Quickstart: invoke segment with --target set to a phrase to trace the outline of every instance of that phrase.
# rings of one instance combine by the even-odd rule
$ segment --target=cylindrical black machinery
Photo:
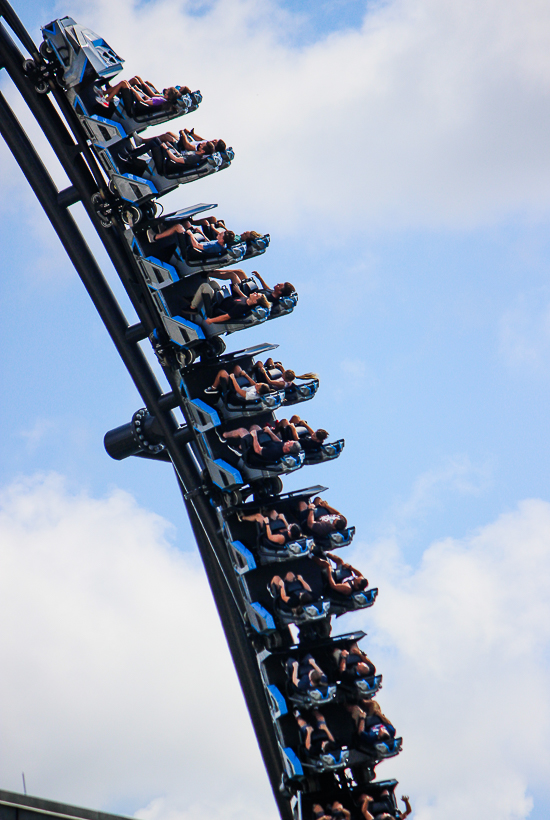
[[[122,460],[130,456],[137,456],[166,461],[171,461],[166,451],[160,426],[155,417],[151,416],[144,407],[133,414],[132,421],[109,431],[104,435],[104,446],[110,457],[116,460]]]

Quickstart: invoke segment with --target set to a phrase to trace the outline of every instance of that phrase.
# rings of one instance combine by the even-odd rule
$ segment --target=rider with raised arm
[[[359,647],[357,642],[354,642],[348,650],[344,649],[342,650],[336,649],[333,654],[338,666],[338,670],[340,675],[349,677],[358,678],[373,676],[376,672],[376,667],[363,651]]]
[[[395,820],[396,817],[399,820],[403,820],[412,812],[409,797],[405,794],[401,798],[405,805],[405,811],[398,811],[395,815],[393,806],[389,796],[389,792],[385,789],[378,799],[364,793],[360,795],[358,802],[364,820]]]
[[[185,94],[192,93],[187,87],[179,90],[175,87],[167,87],[161,94],[155,90],[152,94],[147,92],[136,82],[131,82],[138,79],[133,77],[131,81],[120,80],[116,85],[109,88],[105,97],[107,103],[110,103],[113,97],[117,96],[121,99],[125,112],[131,117],[142,115],[166,108],[172,105]]]
[[[282,602],[290,609],[294,611],[301,609],[303,605],[313,601],[312,589],[302,575],[288,571],[283,578],[277,575],[274,576],[271,581],[271,586],[275,596],[279,596]]]
[[[257,425],[253,425],[248,431],[245,427],[224,432],[222,435],[224,439],[239,439],[241,446],[252,447],[255,454],[267,462],[275,462],[282,458],[284,454],[295,454],[301,451],[299,443],[291,441],[283,442],[268,426],[264,427],[263,432],[269,434],[270,440],[261,445],[258,440],[258,433],[262,428]]]
[[[220,370],[216,376],[211,388],[207,388],[205,392],[210,393],[214,391],[221,393],[223,397],[230,400],[235,398],[240,399],[246,402],[255,401],[261,396],[266,395],[270,392],[269,386],[263,383],[256,383],[240,365],[236,365],[231,373],[224,369]],[[248,382],[248,386],[242,387],[237,380],[239,377],[244,379]]]
[[[347,519],[327,502],[319,497],[317,497],[311,502],[307,503],[301,499],[298,505],[301,527],[315,537],[324,537],[338,531],[340,532],[346,529],[347,525]]]
[[[368,585],[368,581],[359,570],[355,569],[351,564],[345,562],[340,556],[329,553],[326,553],[324,558],[317,556],[313,560],[325,571],[328,582],[331,589],[340,594],[348,597],[359,591],[364,590]],[[334,569],[331,565],[330,560],[336,565]]]
[[[317,686],[327,684],[327,677],[323,671],[317,664],[312,655],[309,653],[299,661],[295,659],[289,659],[286,666],[287,672],[297,690],[302,691],[307,691]]]
[[[292,440],[299,441],[303,450],[307,453],[317,453],[321,451],[323,444],[328,436],[328,432],[321,428],[315,430],[311,427],[297,415],[293,415],[290,420],[284,419],[277,422],[278,430],[285,440]]]
[[[296,524],[288,524],[283,514],[279,513],[275,510],[269,510],[266,516],[259,512],[241,516],[241,520],[259,524],[261,533],[261,541],[263,545],[268,548],[275,549],[283,547],[288,543],[296,540],[302,536],[301,528]]]
[[[260,274],[256,271],[252,271],[252,275],[256,277],[260,283],[266,295],[270,301],[277,302],[282,296],[290,296],[295,292],[295,288],[290,282],[278,283],[272,288],[267,284]]]
[[[319,710],[314,710],[312,714],[311,722],[309,722],[296,710],[294,715],[299,727],[302,744],[307,754],[312,757],[319,757],[323,754],[335,750],[337,747],[334,737],[328,728],[325,718]]]

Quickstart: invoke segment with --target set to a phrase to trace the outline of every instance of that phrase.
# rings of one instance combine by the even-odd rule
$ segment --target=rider
[[[327,726],[325,719],[320,711],[314,710],[312,714],[312,718],[310,723],[303,718],[297,709],[294,714],[299,727],[301,741],[306,753],[309,757],[315,758],[332,751],[338,748],[334,738]]]
[[[311,587],[300,574],[296,575],[293,571],[288,571],[283,578],[277,575],[272,578],[270,585],[274,594],[279,596],[284,605],[288,608],[294,611],[301,610],[303,604],[311,603],[314,600]]]
[[[298,504],[299,518],[302,528],[315,537],[324,537],[338,531],[341,532],[347,528],[347,519],[340,513],[319,497],[315,497],[313,501],[308,503],[302,500]]]
[[[270,391],[268,385],[261,383],[256,383],[240,365],[236,365],[231,373],[224,369],[220,370],[216,376],[211,388],[207,388],[205,392],[210,393],[216,391],[221,393],[225,400],[233,401],[241,399],[245,402],[255,401],[261,396],[268,394]],[[243,388],[238,381],[239,377],[247,381],[249,386]]]
[[[335,649],[333,655],[338,665],[338,671],[343,678],[359,679],[375,675],[376,671],[375,665],[359,647],[357,642],[353,642],[348,650],[344,649],[343,650]]]
[[[412,812],[409,797],[404,794],[401,798],[405,805],[405,811],[403,812],[398,810],[397,814],[394,813],[394,807],[390,798],[387,788],[380,795],[378,799],[364,793],[359,796],[358,803],[364,820],[396,820],[394,819],[403,820]]]
[[[259,524],[261,533],[260,537],[262,545],[272,549],[283,548],[288,543],[296,540],[302,536],[301,528],[296,524],[288,524],[283,514],[277,512],[273,508],[264,515],[260,512],[242,516],[243,521],[255,522]]]
[[[317,664],[312,656],[309,652],[299,661],[290,657],[286,664],[286,668],[287,674],[298,691],[306,691],[321,686],[325,687],[328,683],[327,677],[323,671]]]
[[[263,433],[267,433],[270,438],[261,445],[258,440],[258,433],[262,428],[257,425],[253,425],[248,431],[245,427],[224,432],[222,435],[224,439],[239,439],[240,446],[246,450],[252,448],[254,453],[263,461],[273,463],[278,461],[286,454],[296,454],[300,452],[301,448],[299,443],[292,441],[284,442],[267,426],[263,428]]]
[[[330,553],[326,553],[324,559],[317,555],[314,559],[317,564],[325,571],[328,582],[332,590],[344,596],[348,597],[359,591],[364,590],[368,585],[368,581],[359,570],[355,569],[351,564],[345,562],[338,556]],[[329,562],[332,561],[336,566],[334,569]]]

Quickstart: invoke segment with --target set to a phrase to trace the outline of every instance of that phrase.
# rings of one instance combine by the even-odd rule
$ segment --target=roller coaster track
[[[9,4],[0,0],[0,67],[8,74],[24,102],[42,130],[70,182],[66,189],[58,190],[36,150],[4,97],[0,93],[0,132],[50,221],[96,308],[141,397],[148,414],[142,419],[154,419],[158,452],[136,452],[132,454],[158,458],[172,463],[249,712],[282,820],[295,820],[302,816],[296,790],[288,787],[288,768],[281,753],[281,738],[275,727],[274,710],[258,660],[270,645],[256,636],[250,626],[250,609],[244,600],[239,576],[224,533],[223,509],[208,484],[199,446],[200,433],[186,403],[182,399],[181,389],[173,368],[162,367],[171,389],[163,391],[139,344],[155,334],[165,344],[169,343],[159,322],[157,307],[150,292],[143,284],[140,270],[128,244],[121,236],[120,221],[115,215],[113,227],[106,227],[104,215],[97,208],[98,191],[105,202],[112,200],[105,176],[62,87],[49,75],[38,83],[29,73],[29,57],[38,67],[45,64],[40,52]],[[80,201],[104,246],[139,318],[136,324],[130,325],[68,208]],[[187,424],[179,424],[173,412],[177,407],[182,411]],[[14,36],[28,53],[24,55]]]

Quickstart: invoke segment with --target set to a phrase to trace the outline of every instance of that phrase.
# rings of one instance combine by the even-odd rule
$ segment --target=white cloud
[[[391,513],[401,519],[408,519],[420,516],[428,509],[440,503],[443,492],[451,490],[455,493],[473,495],[480,494],[487,486],[491,470],[488,464],[473,464],[467,455],[455,455],[439,467],[425,471],[415,479],[409,498],[396,504]]]
[[[348,231],[368,226],[477,226],[522,209],[544,214],[549,206],[550,164],[547,148],[550,135],[550,7],[541,0],[398,0],[369,7],[361,29],[336,32],[312,44],[299,45],[294,35],[301,21],[272,2],[259,3],[252,0],[219,0],[203,7],[199,16],[193,3],[168,1],[139,4],[124,0],[115,5],[103,0],[94,5],[73,2],[70,13],[100,31],[127,60],[124,74],[142,73],[161,83],[182,81],[201,88],[205,99],[198,113],[187,118],[200,133],[221,134],[237,149],[233,169],[177,194],[173,201],[215,198],[247,222],[253,212],[260,227],[308,230],[312,245],[322,242],[328,213],[342,221],[337,231],[344,242],[352,240]]]
[[[157,515],[139,508],[130,496],[118,490],[103,500],[69,493],[58,476],[18,482],[2,494],[0,518],[1,568],[0,577],[0,651],[4,662],[0,686],[2,744],[0,750],[3,787],[19,791],[24,770],[29,793],[97,807],[125,805],[126,811],[151,803],[143,816],[169,818],[174,811],[183,819],[205,816],[227,820],[241,816],[245,806],[250,818],[275,816],[274,804],[204,574],[194,553],[182,553],[168,543],[169,525]]]
[[[26,442],[26,447],[28,452],[34,452],[47,434],[50,433],[55,426],[54,422],[50,419],[38,418],[31,427],[25,430],[21,430],[20,434]]]

